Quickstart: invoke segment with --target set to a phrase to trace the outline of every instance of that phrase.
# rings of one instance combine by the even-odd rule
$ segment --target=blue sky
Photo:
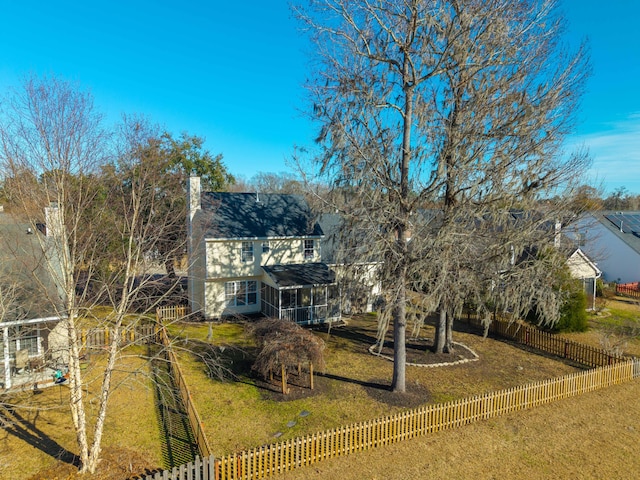
[[[93,93],[98,107],[114,122],[123,114],[141,113],[176,134],[183,131],[207,138],[206,147],[213,153],[222,153],[227,166],[234,175],[249,178],[258,172],[287,172],[286,159],[291,157],[294,145],[311,146],[315,129],[299,111],[304,104],[303,83],[308,72],[307,46],[285,1],[246,0],[242,2],[147,1],[39,1],[21,2],[4,0],[0,20],[0,93],[19,84],[22,77],[30,72],[56,75],[76,82]],[[591,177],[602,183],[608,192],[621,186],[640,194],[640,43],[635,28],[640,14],[639,0],[612,0],[605,4],[591,0],[565,0],[561,5],[569,22],[566,42],[575,46],[586,37],[590,43],[593,70],[578,118],[577,130],[567,143],[588,147],[594,160]]]

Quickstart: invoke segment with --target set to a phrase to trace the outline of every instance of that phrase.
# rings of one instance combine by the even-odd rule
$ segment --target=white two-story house
[[[313,219],[310,209],[303,197],[298,195],[218,192],[202,192],[199,177],[190,177],[188,187],[188,292],[191,309],[209,319],[257,314],[286,319],[302,324],[331,322],[340,318],[339,294],[334,272],[321,261],[321,241],[324,235],[320,227]]]

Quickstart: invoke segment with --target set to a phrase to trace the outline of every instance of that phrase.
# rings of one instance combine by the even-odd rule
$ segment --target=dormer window
[[[243,262],[250,262],[254,260],[253,242],[242,242],[241,258]]]
[[[304,258],[306,259],[310,259],[314,257],[314,248],[315,244],[314,240],[304,240]]]

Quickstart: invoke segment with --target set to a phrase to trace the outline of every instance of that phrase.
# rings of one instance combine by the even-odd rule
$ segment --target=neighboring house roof
[[[361,231],[354,233],[344,230],[345,220],[339,213],[323,213],[318,218],[318,223],[324,234],[321,244],[322,260],[326,263],[333,265],[339,264],[343,265],[350,262],[367,263],[380,263],[380,257],[376,252],[372,252],[368,244],[365,240],[365,236],[370,234],[370,232]]]
[[[262,266],[263,269],[279,288],[308,287],[320,285],[329,285],[335,283],[335,276],[334,272],[330,270],[326,264],[322,263],[308,263],[306,264],[276,265],[270,266]]]
[[[313,221],[310,208],[302,195],[217,192],[202,192],[201,211],[197,214],[205,233],[205,238],[230,239],[312,237],[321,237],[323,233],[319,225]]]
[[[323,261],[329,264],[335,264],[337,261],[337,247],[340,241],[339,236],[343,223],[342,217],[337,213],[335,214],[323,214],[319,216],[318,223],[325,235],[322,241],[321,247],[322,257]]]
[[[593,217],[603,226],[636,252],[640,255],[640,211],[599,211],[597,212],[592,212]]]
[[[18,221],[6,213],[0,213],[0,322],[17,322],[62,316],[64,305],[62,292],[57,286],[52,269],[59,270],[52,262],[57,262],[60,258],[53,254],[55,243],[53,238],[45,237],[38,229],[34,229],[30,224]]]

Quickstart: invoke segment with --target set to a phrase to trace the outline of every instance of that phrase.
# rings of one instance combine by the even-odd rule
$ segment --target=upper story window
[[[270,250],[270,245],[269,241],[266,241],[262,242],[262,252],[265,253],[269,252]]]
[[[243,262],[249,262],[254,260],[254,257],[253,242],[242,242],[241,258]]]
[[[314,248],[315,244],[314,240],[304,240],[304,257],[305,259],[309,259],[314,257]]]

